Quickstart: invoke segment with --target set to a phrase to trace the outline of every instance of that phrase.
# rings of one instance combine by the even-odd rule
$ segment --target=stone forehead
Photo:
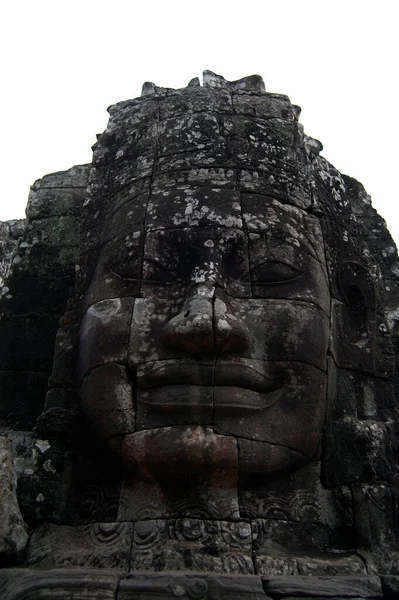
[[[104,233],[104,241],[124,233],[129,235],[136,230],[152,230],[204,228],[222,228],[243,230],[249,234],[260,234],[266,242],[269,237],[297,246],[305,244],[311,254],[324,262],[324,244],[319,219],[296,206],[285,204],[274,198],[258,194],[241,194],[235,190],[207,187],[186,187],[182,189],[169,189],[149,196],[144,195],[127,202],[110,215],[106,222]]]

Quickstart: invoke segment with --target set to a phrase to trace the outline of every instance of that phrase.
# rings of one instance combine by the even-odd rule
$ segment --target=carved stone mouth
[[[200,386],[222,388],[227,392],[228,388],[234,389],[236,396],[239,389],[261,394],[268,394],[281,390],[284,386],[284,379],[280,369],[277,373],[275,367],[268,369],[274,371],[266,374],[249,360],[240,358],[235,361],[209,363],[199,363],[189,362],[184,359],[180,360],[173,360],[157,361],[153,363],[140,365],[137,370],[137,384],[139,388],[150,390],[158,387],[173,386]]]
[[[255,392],[262,393],[273,392],[279,389],[283,386],[283,377],[279,375],[273,377],[268,376],[251,366],[240,363],[233,363],[229,362],[228,364],[219,363],[215,370],[214,385],[228,387],[243,388]]]
[[[247,388],[230,386],[215,386],[214,391],[214,406],[218,416],[233,416],[237,413],[241,414],[243,410],[248,411],[262,411],[268,408],[277,402],[281,397],[285,390],[285,386],[281,385],[278,389],[261,392],[252,390]]]

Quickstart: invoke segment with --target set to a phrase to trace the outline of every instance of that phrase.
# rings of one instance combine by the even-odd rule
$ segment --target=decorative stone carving
[[[93,163],[46,177],[32,188],[25,225],[2,232],[6,292],[1,303],[0,389],[8,391],[0,405],[0,418],[15,447],[21,512],[31,528],[29,551],[18,560],[31,569],[75,565],[59,583],[60,597],[66,596],[88,567],[112,568],[123,573],[116,598],[224,598],[337,597],[388,598],[399,574],[399,505],[397,369],[399,346],[399,262],[392,240],[360,183],[336,171],[320,154],[323,145],[304,134],[297,107],[285,96],[267,92],[259,75],[232,82],[207,70],[201,87],[196,79],[181,91],[144,83],[142,97],[111,106],[109,124],[93,147]],[[90,589],[87,597],[115,597],[114,579]],[[56,586],[51,569],[36,589],[48,594]],[[19,293],[26,281],[35,282],[26,298]],[[17,590],[31,586],[29,569]],[[29,434],[36,420],[36,441]]]

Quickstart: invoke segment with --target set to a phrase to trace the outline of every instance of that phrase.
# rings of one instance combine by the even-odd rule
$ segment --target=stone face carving
[[[96,433],[116,451],[116,438],[122,438],[121,461],[134,480],[150,480],[164,488],[181,487],[186,480],[193,490],[194,469],[202,482],[229,470],[222,487],[236,496],[238,471],[252,474],[261,483],[304,465],[319,454],[326,402],[326,361],[329,331],[330,297],[322,232],[318,218],[304,210],[310,202],[309,189],[288,195],[270,174],[265,183],[269,194],[255,194],[244,186],[212,182],[200,169],[213,163],[233,168],[248,163],[248,144],[254,153],[255,167],[260,159],[274,165],[270,145],[287,163],[292,154],[297,127],[292,110],[288,117],[278,119],[271,110],[272,124],[267,130],[263,121],[234,113],[232,89],[238,95],[251,84],[252,79],[233,85],[207,72],[203,84],[223,92],[206,91],[209,104],[183,114],[187,102],[195,103],[197,89],[163,99],[171,110],[160,120],[153,94],[147,102],[133,105],[122,120],[120,110],[114,109],[108,129],[95,148],[88,206],[97,205],[100,211],[95,220],[87,219],[84,235],[99,246],[97,257],[88,257],[94,275],[76,302],[81,317],[78,362],[81,406]],[[105,193],[108,181],[115,183],[115,169],[124,172],[125,168],[135,170],[128,185],[113,193]],[[199,176],[187,169],[192,164],[200,166]],[[213,96],[226,103],[222,108],[213,102]],[[296,179],[304,178],[298,164]],[[235,513],[230,510],[219,517],[230,517]],[[185,174],[195,178],[180,183]],[[174,165],[163,166],[165,161],[174,161]],[[251,90],[262,93],[256,84]],[[202,102],[204,89],[198,88]]]
[[[49,323],[62,316],[56,338],[53,325],[46,329],[48,340],[55,341],[53,367],[44,409],[30,408],[38,417],[33,440],[21,410],[7,421],[7,404],[1,408],[7,434],[16,446],[20,508],[32,531],[24,565],[34,568],[68,567],[113,569],[132,574],[120,582],[118,596],[217,598],[303,596],[331,597],[338,576],[344,597],[349,576],[359,597],[381,597],[379,573],[398,574],[397,384],[395,374],[399,326],[398,291],[399,263],[391,238],[360,184],[341,174],[319,155],[321,143],[305,135],[298,121],[300,110],[285,96],[267,93],[259,75],[230,82],[207,70],[202,87],[196,79],[180,91],[145,83],[141,98],[110,106],[110,122],[93,147],[93,163],[35,185],[30,199],[25,238],[6,256],[9,291],[41,247],[48,247],[53,263],[40,285],[75,282],[75,291],[65,310],[66,286],[55,299]],[[47,349],[38,363],[45,374],[49,360]],[[310,585],[306,576],[332,577]],[[104,588],[105,598],[114,584],[111,578]],[[32,348],[27,357],[36,365]]]

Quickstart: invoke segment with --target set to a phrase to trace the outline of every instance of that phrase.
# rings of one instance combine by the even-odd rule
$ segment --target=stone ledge
[[[294,597],[327,598],[336,599],[337,597],[348,598],[382,598],[381,582],[379,577],[375,576],[354,575],[351,576],[262,576],[262,581],[265,592],[273,597],[280,598]]]
[[[125,575],[119,570],[82,568],[44,569],[0,569],[0,597],[4,600],[83,600],[160,600],[164,599],[197,600],[342,600],[350,599],[363,600],[383,598],[389,600],[397,597],[399,577],[382,575],[382,591],[380,578],[376,576],[275,576],[236,575],[196,572],[174,571],[158,573],[138,572]]]

